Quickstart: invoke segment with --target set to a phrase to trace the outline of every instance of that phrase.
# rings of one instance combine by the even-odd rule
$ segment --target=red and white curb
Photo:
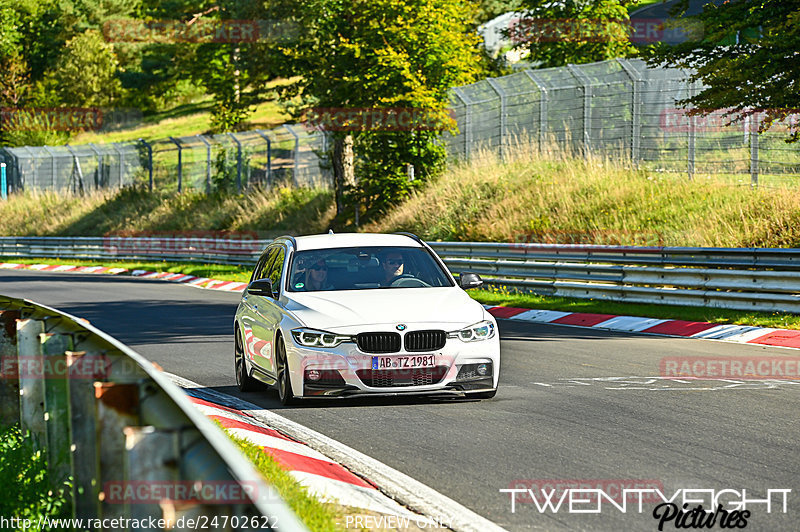
[[[242,292],[248,283],[218,280],[193,276],[180,273],[158,272],[143,270],[135,270],[131,271],[125,268],[114,268],[99,266],[85,267],[70,265],[27,264],[7,263],[0,263],[0,269],[26,269],[39,271],[120,275],[124,274],[147,279],[155,279],[186,284],[200,288],[234,292]]]
[[[347,446],[263,408],[235,397],[202,386],[172,374],[167,374],[177,385],[185,389],[191,401],[207,416],[217,421],[235,436],[244,438],[261,447],[314,495],[324,502],[336,502],[342,505],[405,518],[420,528],[435,528],[442,526],[458,531],[502,531],[502,528],[419,482]]]
[[[667,336],[692,338],[800,349],[800,330],[792,330],[728,324],[715,324],[704,322],[586,313],[575,313],[547,310],[534,310],[521,308],[483,305],[495,318],[532,322],[584,327],[614,331],[642,333]]]

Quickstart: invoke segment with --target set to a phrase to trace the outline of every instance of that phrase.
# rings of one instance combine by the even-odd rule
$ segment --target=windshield
[[[295,252],[288,278],[288,290],[294,292],[313,291],[358,290],[362,289],[440,287],[453,286],[449,277],[426,249],[418,247],[353,247],[349,248],[324,249]]]

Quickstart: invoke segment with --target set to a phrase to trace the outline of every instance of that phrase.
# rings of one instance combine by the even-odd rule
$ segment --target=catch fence
[[[481,150],[491,150],[502,157],[523,142],[540,151],[561,150],[574,154],[595,155],[629,161],[637,166],[655,171],[686,173],[690,178],[701,175],[727,176],[734,182],[757,184],[767,176],[767,183],[792,183],[800,170],[800,145],[785,143],[789,123],[797,124],[799,114],[763,133],[758,133],[758,115],[732,123],[722,110],[706,115],[690,116],[677,102],[695,95],[703,88],[698,82],[688,82],[690,71],[670,68],[648,68],[643,60],[614,59],[608,61],[554,68],[524,70],[507,76],[485,80],[453,90],[451,102],[459,127],[459,133],[446,140],[450,157],[468,159]]]
[[[150,141],[143,139],[121,143],[6,148],[0,149],[0,158],[7,164],[7,191],[49,191],[78,193],[117,188],[136,184],[159,190],[198,190],[208,192],[221,189],[241,192],[255,185],[270,187],[279,182],[312,187],[329,186],[331,179],[324,155],[327,150],[327,138],[319,132],[288,124],[269,130],[258,130],[235,133],[173,137]]]
[[[452,89],[451,107],[458,126],[458,134],[445,133],[443,138],[451,160],[468,159],[482,150],[490,150],[502,157],[523,146],[545,154],[553,151],[621,160],[652,171],[688,174],[690,178],[705,176],[751,185],[794,184],[800,169],[800,143],[786,144],[787,128],[796,126],[800,115],[792,115],[766,132],[758,133],[759,114],[732,123],[724,110],[691,117],[679,102],[698,93],[703,88],[698,82],[689,82],[690,71],[668,68],[650,68],[641,60],[616,59],[607,61],[548,69],[530,69]],[[315,128],[287,124],[274,129],[212,135],[202,135],[97,145],[0,148],[0,157],[7,165],[7,191],[46,190],[77,192],[139,184],[162,190],[245,190],[256,184],[268,187],[283,181],[299,186],[330,186],[332,182],[327,133]]]

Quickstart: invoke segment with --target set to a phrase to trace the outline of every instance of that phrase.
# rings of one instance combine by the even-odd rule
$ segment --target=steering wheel
[[[392,278],[388,284],[388,286],[395,287],[429,287],[430,285],[410,274],[402,274]]]

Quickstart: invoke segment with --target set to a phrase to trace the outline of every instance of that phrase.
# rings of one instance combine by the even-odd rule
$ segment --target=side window
[[[267,278],[270,270],[277,254],[277,248],[272,248],[268,250],[267,257],[259,271],[255,274],[255,280]]]
[[[280,293],[281,289],[281,285],[280,283],[283,267],[285,255],[285,249],[280,248],[276,256],[274,261],[270,261],[270,266],[267,272],[268,277],[271,278],[273,289],[276,293]]]
[[[261,256],[258,261],[251,275],[250,281],[251,283],[255,280],[260,279],[260,274],[263,270],[268,260],[269,255],[269,251],[265,251]]]

